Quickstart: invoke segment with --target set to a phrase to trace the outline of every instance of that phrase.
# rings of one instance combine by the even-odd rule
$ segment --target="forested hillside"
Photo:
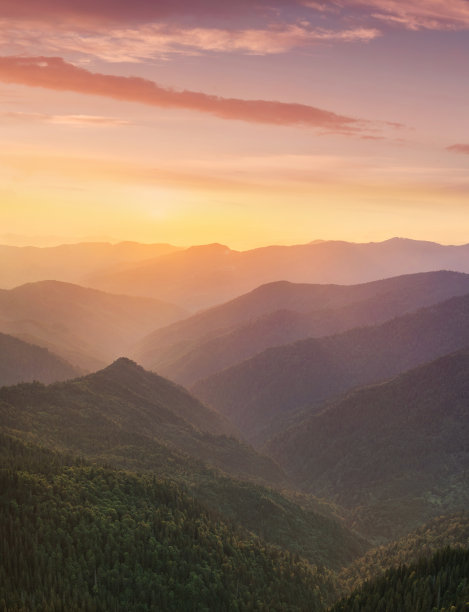
[[[434,612],[463,612],[469,608],[469,549],[452,549],[448,547],[437,552],[430,558],[423,558],[410,566],[404,565],[386,572],[381,576],[365,584],[347,598],[339,602],[331,608],[329,612]]]
[[[140,476],[94,466],[2,436],[1,447],[0,546],[0,608],[9,612],[51,611],[62,609],[81,611],[135,610],[141,612],[158,610],[262,610],[321,611],[332,594],[333,586],[330,573],[310,566],[304,561],[277,548],[269,547],[257,538],[209,513],[174,484],[162,481],[153,476]]]
[[[60,385],[45,386],[37,384],[6,387],[0,391],[0,422],[2,431],[57,449],[84,456],[95,462],[135,471],[144,471],[179,482],[206,507],[243,526],[267,541],[302,555],[312,562],[337,568],[342,567],[364,552],[368,545],[364,539],[351,531],[327,507],[307,498],[298,502],[288,491],[284,494],[267,486],[285,487],[287,483],[284,473],[271,459],[258,453],[251,447],[224,433],[226,424],[222,418],[209,410],[180,387],[152,373],[147,372],[129,360],[121,359],[103,371]]]
[[[333,403],[323,412],[303,417],[296,425],[271,441],[268,447],[271,453],[302,487],[353,509],[363,530],[388,537],[416,528],[425,518],[464,509],[469,502],[468,460],[469,420],[469,352],[462,351],[444,357],[403,374],[388,382],[360,389]]]

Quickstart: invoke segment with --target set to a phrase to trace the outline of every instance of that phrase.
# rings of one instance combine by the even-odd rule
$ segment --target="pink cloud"
[[[469,144],[456,144],[446,147],[447,150],[456,153],[469,155]]]
[[[155,82],[138,77],[126,77],[94,73],[66,62],[61,57],[0,57],[0,81],[50,89],[60,91],[72,91],[82,94],[103,96],[123,101],[134,102],[162,108],[180,108],[210,114],[220,118],[265,124],[307,126],[331,133],[362,135],[374,130],[371,123],[307,105],[274,101],[227,98],[187,90],[181,91],[161,87]]]
[[[85,23],[93,23],[98,21],[116,23],[133,23],[157,20],[175,15],[203,17],[222,16],[238,14],[251,15],[256,12],[297,5],[296,0],[243,0],[239,0],[235,2],[214,0],[61,0],[1,0],[1,13],[3,18],[36,19],[46,21],[69,21]]]
[[[372,11],[372,16],[381,20],[392,22],[413,30],[426,29],[438,30],[443,29],[465,29],[469,27],[469,2],[464,0],[346,0],[342,0],[336,4],[345,7],[365,7]]]
[[[60,125],[74,125],[81,126],[85,125],[94,126],[101,126],[103,127],[129,125],[130,122],[119,118],[89,115],[56,115],[40,113],[28,113],[14,111],[16,112],[8,112],[0,113],[0,121],[24,123],[48,123]]]
[[[113,29],[97,26],[91,31],[76,31],[28,22],[16,22],[0,21],[0,44],[7,46],[15,54],[27,54],[36,52],[39,45],[47,52],[58,54],[71,53],[78,53],[99,58],[109,62],[136,62],[170,54],[198,54],[202,52],[239,52],[248,54],[267,55],[287,52],[295,48],[307,48],[322,43],[343,43],[368,42],[379,36],[380,32],[373,28],[358,27],[341,30],[332,30],[324,28],[314,28],[307,22],[268,27],[264,29],[244,29],[208,28],[197,27],[185,28],[159,23],[145,24],[132,28],[123,28]]]

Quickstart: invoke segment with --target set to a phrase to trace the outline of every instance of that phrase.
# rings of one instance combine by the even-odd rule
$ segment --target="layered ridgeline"
[[[0,290],[0,330],[32,343],[46,347],[75,365],[88,371],[99,369],[120,355],[127,354],[130,346],[154,329],[171,323],[184,315],[184,311],[179,307],[154,299],[114,295],[76,285],[54,281],[42,281],[21,286],[11,290]]]
[[[304,338],[326,336],[364,325],[379,324],[396,316],[438,303],[454,296],[469,293],[469,275],[446,271],[439,271],[404,276],[353,286],[298,284],[282,281],[262,286],[249,293],[158,330],[143,339],[134,352],[136,360],[146,367],[185,385],[192,385],[197,381],[249,358],[268,347],[285,344]]]
[[[138,610],[142,612],[154,610],[283,610],[320,612],[331,599],[333,586],[330,572],[311,567],[303,560],[277,548],[270,547],[247,531],[223,520],[219,515],[209,512],[176,485],[161,481],[153,476],[138,476],[131,473],[101,468],[0,435],[1,482],[0,519],[2,534],[0,541],[0,607],[4,610]]]
[[[444,612],[463,612],[469,608],[469,548],[463,549],[445,548],[435,553],[431,558],[424,558],[408,566],[404,565],[387,571],[381,576],[363,585],[346,598],[330,608],[330,612],[385,612],[389,611],[412,612],[425,612],[429,611]]]
[[[103,242],[92,242],[72,244],[66,244],[50,247],[23,247],[0,245],[0,262],[5,262],[0,267],[0,287],[7,288],[12,288],[22,284],[51,279],[67,282],[82,284],[89,274],[114,272],[143,261],[154,258],[177,251],[178,247],[166,244],[143,244],[129,241],[115,244]]]
[[[54,448],[84,456],[91,460],[126,469],[150,471],[160,476],[180,482],[209,509],[222,513],[228,520],[241,524],[267,541],[307,557],[310,561],[334,567],[342,566],[364,552],[367,543],[351,532],[324,507],[307,498],[301,503],[263,485],[285,485],[286,480],[283,472],[272,460],[255,452],[252,448],[229,435],[233,429],[224,419],[204,406],[182,388],[122,358],[104,370],[69,382],[47,386],[34,384],[6,387],[0,390],[0,424],[4,432]],[[251,480],[246,482],[232,478],[236,476]]]
[[[288,246],[271,246],[242,252],[234,251],[223,245],[217,244],[198,246],[159,257],[151,261],[134,265],[126,270],[91,276],[87,279],[87,285],[116,293],[157,297],[193,310],[204,308],[226,301],[266,283],[277,281],[281,279],[297,283],[322,283],[355,284],[405,274],[445,269],[469,273],[469,245],[459,246],[444,246],[434,243],[409,240],[395,238],[381,243],[356,244],[338,241],[317,241],[311,244]]]
[[[8,335],[0,333],[0,387],[4,385],[11,385],[21,382],[41,381],[47,383],[73,378],[79,375],[79,371],[63,359],[44,348],[30,344]]]
[[[336,501],[355,512],[356,519],[363,530],[374,535],[388,537],[404,532],[419,525],[425,518],[468,508],[469,501],[469,350],[443,357],[403,374],[388,382],[360,389],[333,403],[323,412],[299,417],[297,424],[271,441],[267,448],[303,489]]]
[[[205,402],[224,414],[251,440],[264,441],[285,427],[285,422],[295,412],[320,406],[324,402],[356,386],[372,383],[388,378],[447,353],[469,346],[469,296],[459,296],[430,307],[396,318],[381,325],[354,329],[334,336],[307,340],[268,349],[248,360],[205,379],[193,386],[193,392]]]

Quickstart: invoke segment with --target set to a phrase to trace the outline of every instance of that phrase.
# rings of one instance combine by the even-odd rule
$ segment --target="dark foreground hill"
[[[0,333],[0,387],[4,385],[11,385],[21,382],[30,382],[35,380],[47,383],[74,378],[81,372],[65,361],[44,348],[27,343],[8,335]]]
[[[230,435],[233,429],[221,416],[206,407],[181,387],[142,368],[126,358],[121,358],[105,369],[82,378],[47,386],[38,383],[0,389],[0,416],[3,427],[9,431],[21,431],[25,436],[57,448],[108,461],[120,459],[122,467],[133,468],[133,463],[164,472],[178,465],[183,470],[183,461],[177,459],[178,453],[183,453],[233,474],[256,477],[270,481],[282,480],[281,472],[272,461],[255,453],[249,446],[242,444]]]
[[[283,281],[262,286],[247,294],[156,331],[144,338],[135,352],[137,360],[145,366],[187,386],[199,380],[247,359],[271,346],[286,344],[309,337],[321,337],[336,334],[356,327],[380,324],[394,317],[441,302],[454,296],[469,293],[469,275],[446,271],[438,271],[396,277],[359,285],[319,285],[295,284]]]
[[[418,365],[469,345],[469,296],[453,297],[442,303],[396,318],[381,325],[354,329],[339,335],[301,341],[288,345],[271,348],[248,360],[203,380],[193,387],[193,393],[228,417],[251,440],[266,440],[276,430],[284,429],[283,419],[302,409],[318,407],[324,402],[354,387],[379,381],[396,375]]]
[[[101,372],[65,383],[48,386],[32,384],[0,389],[0,425],[2,431],[46,446],[86,457],[94,462],[137,471],[147,471],[183,484],[204,506],[243,526],[267,541],[302,555],[313,562],[340,568],[365,551],[366,543],[342,524],[327,508],[307,498],[299,501],[263,485],[286,486],[285,474],[271,459],[259,454],[251,447],[224,433],[231,430],[223,418],[209,410],[182,388],[143,369],[127,359],[121,359]],[[233,477],[245,478],[250,482],[238,480]]]
[[[252,534],[209,512],[177,486],[156,478],[96,467],[31,445],[26,445],[2,435],[0,439],[0,457],[3,468],[0,472],[0,522],[2,533],[0,540],[0,605],[3,610],[71,610],[78,611],[132,610],[143,612],[158,610],[178,611],[223,610],[321,611],[333,592],[330,572],[312,567],[304,561],[284,551],[267,545]]]
[[[385,612],[389,611],[410,612],[465,612],[469,606],[469,549],[457,549],[445,548],[435,553],[430,559],[424,558],[408,566],[404,565],[388,571],[357,589],[347,598],[339,602],[331,608],[329,612]]]
[[[349,508],[354,508],[363,527],[378,534],[388,536],[414,528],[426,518],[466,508],[469,502],[469,351],[462,351],[442,358],[401,375],[388,382],[357,390],[332,404],[323,412],[302,417],[295,426],[273,439],[267,448],[300,486],[316,495],[333,499]]]

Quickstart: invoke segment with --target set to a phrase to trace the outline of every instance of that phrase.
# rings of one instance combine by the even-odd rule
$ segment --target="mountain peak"
[[[112,372],[115,371],[144,371],[144,369],[134,361],[128,358],[123,356],[118,358],[103,370],[106,371]]]

